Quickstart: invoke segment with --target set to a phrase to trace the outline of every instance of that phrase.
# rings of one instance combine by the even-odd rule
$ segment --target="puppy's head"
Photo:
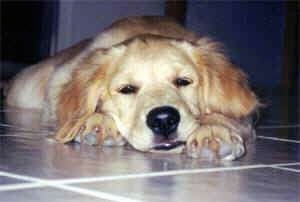
[[[180,151],[188,137],[198,126],[198,119],[202,114],[214,112],[221,113],[234,118],[242,118],[255,109],[257,102],[255,96],[247,86],[244,74],[232,66],[218,50],[215,43],[207,39],[202,39],[193,44],[188,42],[173,39],[149,36],[144,36],[132,39],[105,51],[99,50],[93,53],[89,60],[93,67],[84,69],[77,72],[77,77],[81,77],[79,86],[84,86],[83,94],[77,106],[81,114],[98,110],[112,117],[122,136],[135,148],[142,151]]]

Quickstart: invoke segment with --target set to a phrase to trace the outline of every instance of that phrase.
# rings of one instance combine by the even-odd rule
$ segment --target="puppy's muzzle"
[[[152,131],[154,135],[162,136],[166,138],[177,130],[178,125],[180,121],[180,115],[178,111],[173,107],[167,106],[163,106],[161,107],[157,107],[151,110],[148,114],[146,118],[146,121],[147,125]]]
[[[184,141],[177,141],[176,138],[177,136],[173,134],[175,134],[180,121],[180,115],[178,111],[178,110],[173,107],[169,106],[160,106],[162,107],[157,107],[151,110],[148,114],[146,118],[147,125],[152,131],[155,136],[156,136],[155,139],[158,140],[153,148],[154,150],[158,151],[165,151],[172,150],[180,146],[184,145]]]

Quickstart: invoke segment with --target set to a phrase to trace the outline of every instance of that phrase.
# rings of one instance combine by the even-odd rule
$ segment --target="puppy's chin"
[[[184,149],[185,145],[185,142],[183,141],[165,141],[167,142],[162,142],[154,145],[150,150],[150,152],[157,153],[182,153]]]

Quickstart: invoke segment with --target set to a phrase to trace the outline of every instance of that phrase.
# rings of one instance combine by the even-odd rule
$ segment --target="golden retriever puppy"
[[[55,138],[60,142],[64,143],[74,140],[90,144],[113,145],[122,145],[126,142],[133,146],[136,150],[154,152],[183,152],[194,158],[233,160],[245,154],[245,140],[255,136],[249,117],[258,108],[259,103],[255,95],[248,86],[245,74],[231,63],[219,49],[219,44],[205,37],[199,37],[168,18],[158,17],[132,17],[116,22],[94,38],[86,40],[70,48],[59,53],[53,57],[26,69],[16,77],[8,93],[6,105],[21,108],[31,108],[43,110],[43,121],[57,125],[58,131]]]

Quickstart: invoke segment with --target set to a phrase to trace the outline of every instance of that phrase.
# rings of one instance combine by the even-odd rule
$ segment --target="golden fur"
[[[177,141],[186,143],[168,151],[171,152],[186,152],[189,156],[213,159],[235,159],[245,154],[245,139],[254,136],[254,131],[250,123],[249,118],[259,105],[257,98],[248,86],[245,74],[230,62],[220,49],[219,44],[206,37],[199,37],[169,19],[160,17],[133,17],[116,22],[93,39],[85,41],[78,45],[66,50],[47,60],[25,70],[16,77],[8,93],[7,102],[9,106],[24,108],[35,108],[43,110],[43,121],[57,125],[58,130],[56,139],[63,143],[74,140],[83,142],[88,135],[94,135],[97,140],[96,144],[109,144],[122,145],[127,142],[135,148],[142,151],[159,152],[154,148],[158,144],[171,144]],[[150,110],[156,107],[167,105],[176,108],[180,114],[181,118],[176,134],[171,140],[154,137],[153,133],[145,123],[146,116]],[[120,88],[128,84],[137,86],[137,93],[126,95],[120,93]],[[183,87],[173,86],[176,78],[187,78],[192,81],[189,85]]]

